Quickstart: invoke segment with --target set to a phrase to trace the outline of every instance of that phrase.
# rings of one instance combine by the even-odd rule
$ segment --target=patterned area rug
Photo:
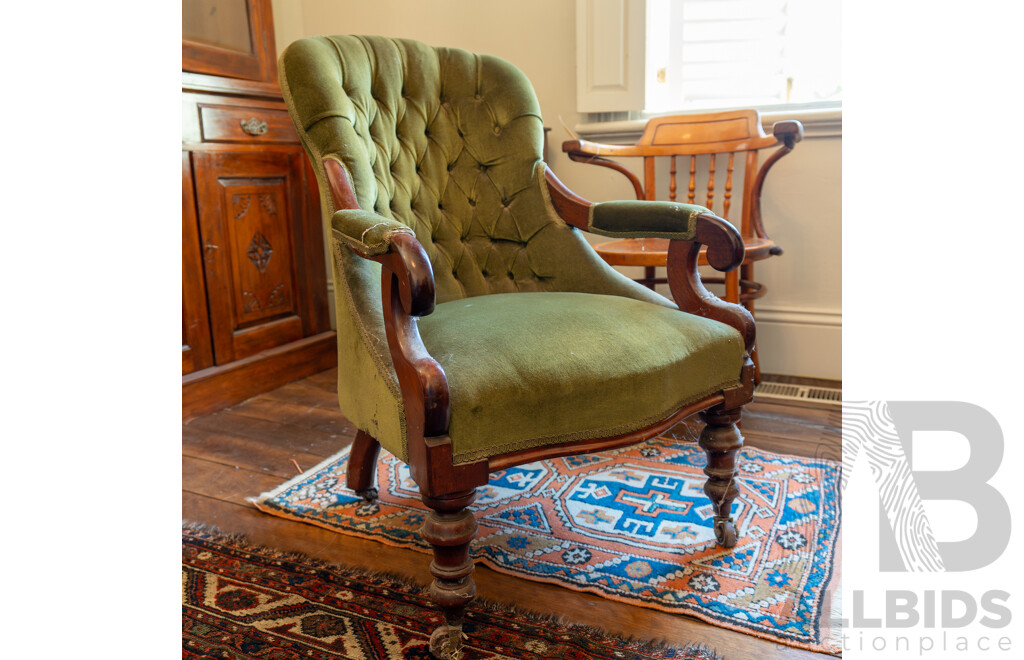
[[[473,506],[480,528],[472,547],[472,558],[500,571],[659,610],[689,614],[715,624],[801,648],[839,654],[841,637],[831,602],[838,580],[836,556],[840,525],[839,485],[841,465],[832,461],[797,458],[744,447],[738,458],[741,494],[732,507],[740,539],[733,549],[718,548],[713,534],[711,505],[703,493],[705,454],[698,446],[670,438],[657,438],[640,445],[602,453],[532,463],[493,474]],[[344,487],[348,452],[344,452],[253,501],[261,511],[389,544],[431,552],[419,533],[426,511],[405,465],[384,451],[378,463],[379,500],[368,504]]]
[[[246,544],[236,539],[185,529],[182,536],[183,658],[245,660],[306,658],[316,660],[356,659],[427,660],[429,635],[441,620],[423,590],[387,576],[370,574]],[[510,660],[529,658],[560,660],[653,660],[662,659],[721,660],[704,647],[677,648],[661,647],[611,637],[593,629],[559,623],[477,602],[470,607],[466,618],[467,660]]]

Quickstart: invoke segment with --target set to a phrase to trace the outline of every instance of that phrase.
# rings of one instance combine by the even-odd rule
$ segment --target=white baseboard
[[[775,308],[764,306],[757,308],[757,343],[761,372],[768,373],[842,380],[842,311],[801,308]]]

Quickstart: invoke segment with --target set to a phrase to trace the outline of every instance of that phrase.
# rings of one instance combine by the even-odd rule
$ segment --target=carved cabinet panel
[[[304,335],[296,269],[301,260],[295,249],[296,240],[304,235],[301,218],[306,215],[301,154],[293,152],[200,152],[193,155],[197,186],[196,192],[202,238],[215,363],[221,364],[246,357],[273,346],[299,339]]]

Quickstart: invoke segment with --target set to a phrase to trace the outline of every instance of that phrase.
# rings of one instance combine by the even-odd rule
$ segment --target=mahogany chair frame
[[[424,347],[415,319],[431,313],[435,304],[435,286],[431,265],[423,247],[412,234],[394,234],[388,252],[378,255],[356,253],[382,264],[382,304],[388,345],[394,364],[405,410],[410,474],[420,488],[422,500],[431,510],[421,532],[433,548],[431,597],[444,612],[446,624],[435,631],[430,648],[439,658],[461,658],[461,627],[466,605],[475,598],[476,588],[471,576],[475,566],[469,557],[469,546],[478,526],[468,506],[476,499],[476,488],[487,484],[491,472],[548,458],[589,453],[636,444],[664,432],[683,419],[698,412],[706,423],[698,442],[707,455],[705,492],[715,506],[714,531],[720,545],[732,548],[738,539],[731,513],[732,502],[738,496],[736,456],[744,441],[737,426],[743,405],[753,398],[754,368],[749,356],[755,337],[754,319],[743,307],[720,300],[704,288],[696,267],[704,245],[708,262],[718,270],[736,269],[742,261],[745,247],[738,231],[723,219],[708,212],[697,217],[696,237],[691,241],[671,240],[668,252],[669,286],[680,310],[719,321],[736,329],[743,338],[746,356],[739,385],[725,389],[683,407],[657,423],[641,430],[613,437],[531,448],[459,465],[453,464],[451,440],[447,433],[450,416],[448,383],[443,369]],[[376,498],[375,472],[380,443],[364,431],[358,431],[351,451],[346,485],[368,499]],[[586,230],[592,203],[572,193],[547,169],[546,183],[554,208],[567,224]],[[332,156],[322,160],[336,209],[360,208],[343,166]]]
[[[711,209],[715,200],[716,156],[728,155],[721,200],[722,217],[729,218],[733,195],[733,178],[737,157],[744,163],[743,196],[740,231],[746,249],[740,269],[729,272],[722,278],[706,278],[705,282],[725,285],[725,301],[742,304],[753,316],[755,300],[766,294],[766,287],[754,279],[754,263],[783,253],[783,249],[770,238],[764,227],[761,208],[761,195],[766,175],[781,158],[790,153],[803,136],[803,125],[794,119],[774,123],[771,136],[764,133],[759,112],[753,109],[710,113],[678,115],[652,118],[646,125],[642,135],[634,145],[611,145],[581,140],[563,141],[562,149],[572,161],[606,167],[627,176],[639,200],[657,200],[655,164],[659,157],[669,159],[669,201],[677,201],[677,158],[689,158],[687,202],[693,204],[697,197],[697,158],[710,155],[705,206]],[[611,265],[644,267],[644,277],[636,280],[652,289],[658,284],[670,282],[671,277],[656,277],[656,267],[665,266],[668,243],[665,239],[640,238],[611,241],[595,245],[595,249]],[[643,158],[643,182],[628,167],[609,158]],[[759,150],[775,146],[779,147],[758,168]],[[756,348],[752,353],[758,382],[760,377]],[[698,265],[708,265],[703,251]]]

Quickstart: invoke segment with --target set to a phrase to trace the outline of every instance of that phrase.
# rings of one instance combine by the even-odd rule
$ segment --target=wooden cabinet
[[[182,337],[183,415],[186,419],[230,405],[290,381],[336,366],[335,334],[330,331],[323,232],[315,179],[284,105],[275,76],[272,80],[246,80],[186,71],[211,69],[190,63],[188,42],[184,42],[182,101]],[[269,2],[239,0],[250,7],[268,5],[261,21],[269,25]],[[199,4],[239,5],[201,0]],[[267,41],[253,35],[251,43]]]
[[[188,71],[258,81],[276,81],[275,43],[272,26],[271,0],[182,0],[182,69]]]

